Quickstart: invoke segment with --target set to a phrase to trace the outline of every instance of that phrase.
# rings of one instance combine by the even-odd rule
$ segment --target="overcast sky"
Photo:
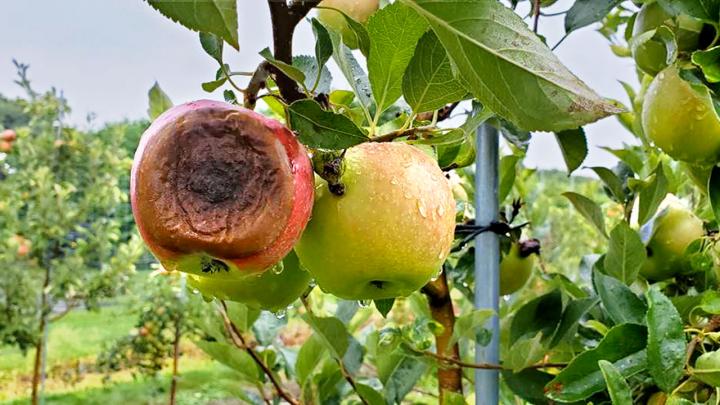
[[[72,122],[83,126],[88,113],[96,114],[96,125],[107,121],[144,117],[147,109],[147,90],[157,80],[175,103],[201,98],[223,99],[221,93],[206,94],[199,84],[215,78],[216,62],[204,54],[199,44],[197,34],[171,22],[140,0],[0,0],[0,93],[11,96],[21,96],[18,86],[13,83],[15,76],[12,58],[30,64],[30,77],[36,89],[42,90],[54,86],[62,90],[73,108]],[[578,76],[603,96],[628,102],[619,80],[637,83],[631,59],[619,59],[612,54],[605,39],[592,26],[572,34],[557,50],[557,55]],[[253,70],[261,60],[257,53],[271,43],[270,19],[265,0],[238,0],[240,53],[226,47],[227,59],[234,70]],[[633,138],[612,117],[586,127],[590,149],[585,165],[608,165],[616,160],[598,146],[618,147],[624,142],[633,142]],[[550,168],[564,168],[561,154],[552,135],[542,133],[533,138],[526,163],[529,167]],[[541,19],[540,32],[553,45],[563,34],[563,17]],[[314,43],[312,33],[307,24],[301,24],[295,39],[295,53],[312,54]],[[549,12],[566,10],[572,0],[560,0]],[[341,77],[336,68],[332,69],[334,78]]]

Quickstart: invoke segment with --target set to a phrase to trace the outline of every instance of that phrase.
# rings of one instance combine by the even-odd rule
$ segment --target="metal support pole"
[[[498,130],[489,124],[484,124],[477,131],[477,145],[475,183],[475,199],[476,225],[486,225],[498,219],[498,169],[499,137]],[[498,236],[490,231],[478,235],[475,242],[475,308],[491,308],[497,315],[499,308],[499,243]],[[497,405],[499,399],[498,370],[479,370],[475,370],[475,391],[476,405]],[[499,363],[499,317],[495,314],[486,326],[492,332],[492,339],[487,347],[476,345],[476,362]]]

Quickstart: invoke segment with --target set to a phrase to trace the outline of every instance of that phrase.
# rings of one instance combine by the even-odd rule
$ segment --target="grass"
[[[113,374],[109,383],[103,381],[105,375],[88,370],[77,371],[91,365],[106,343],[110,343],[129,332],[136,318],[122,306],[112,306],[93,312],[79,310],[72,312],[51,326],[47,353],[48,367],[48,378],[46,382],[46,404],[94,404],[103,405],[121,403],[144,404],[167,404],[170,377],[167,371],[156,378],[137,376],[126,370]],[[183,346],[185,354],[180,361],[181,378],[179,382],[178,404],[201,404],[220,399],[244,397],[244,392],[237,382],[238,378],[234,371],[211,360],[187,341]],[[25,356],[18,349],[4,348],[0,350],[0,404],[27,404],[28,400],[34,352],[30,350]]]

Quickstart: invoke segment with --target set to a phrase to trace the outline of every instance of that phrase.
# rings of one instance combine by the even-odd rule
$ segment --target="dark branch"
[[[257,68],[251,77],[244,95],[244,108],[254,109],[256,103],[258,98],[258,94],[262,89],[266,87],[266,82],[269,75],[269,67],[271,66],[267,61],[263,61]]]
[[[319,0],[298,0],[293,2],[289,7],[285,0],[268,0],[271,16],[273,31],[273,46],[275,59],[284,62],[288,64],[292,64],[292,46],[294,31],[298,23],[306,16],[309,11],[319,3]],[[305,97],[305,95],[299,90],[296,82],[274,67],[269,69],[274,73],[275,79],[281,94],[288,104]]]
[[[438,109],[437,122],[443,121],[449,118],[454,110],[459,104],[459,101],[451,104],[447,105],[439,110]],[[417,119],[423,121],[427,121],[432,120],[434,114],[433,110],[429,112],[424,112],[417,115]]]

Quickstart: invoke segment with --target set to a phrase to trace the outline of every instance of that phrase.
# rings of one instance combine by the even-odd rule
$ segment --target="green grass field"
[[[48,349],[48,378],[45,391],[47,404],[115,404],[119,403],[140,404],[162,404],[168,401],[169,374],[165,372],[156,378],[134,377],[128,370],[113,374],[110,383],[103,382],[104,375],[88,370],[105,343],[109,343],[126,334],[133,325],[134,316],[121,306],[113,306],[94,312],[78,310],[67,315],[51,327]],[[180,367],[181,375],[178,394],[178,404],[200,404],[219,399],[241,397],[243,393],[233,371],[211,360],[188,342],[183,345],[187,354],[181,358]],[[2,348],[0,352],[0,404],[27,404],[30,390],[33,356],[32,350],[24,356],[17,349]],[[86,371],[78,374],[77,369],[84,367]]]

